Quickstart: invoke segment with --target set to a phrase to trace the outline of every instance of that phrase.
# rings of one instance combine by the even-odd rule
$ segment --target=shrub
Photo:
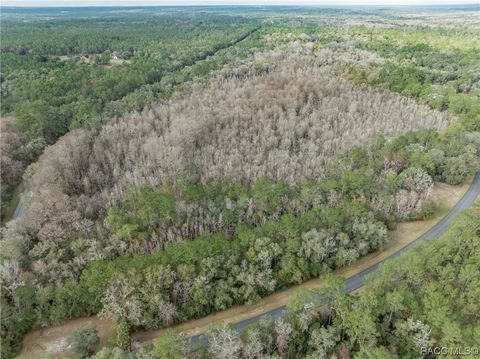
[[[183,335],[171,331],[167,331],[166,333],[161,336],[155,341],[154,346],[154,352],[162,359],[181,359],[185,357],[185,351],[187,347],[187,341]]]
[[[116,338],[115,342],[118,347],[124,350],[130,350],[131,348],[131,341],[130,332],[131,328],[130,325],[127,320],[126,320],[122,318],[118,322],[116,328]]]
[[[72,332],[72,333],[69,339],[69,342],[72,348],[72,350],[81,355],[82,359],[93,354],[95,346],[99,343],[100,339],[98,335],[98,331],[93,327],[88,327],[83,329]]]

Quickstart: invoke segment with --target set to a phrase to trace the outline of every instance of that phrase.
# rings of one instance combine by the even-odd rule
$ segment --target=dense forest
[[[174,13],[165,16],[149,13],[138,15],[109,12],[100,17],[92,16],[85,18],[83,14],[53,17],[54,21],[49,21],[42,17],[28,16],[27,21],[7,13],[2,17],[2,43],[0,51],[2,57],[1,84],[1,114],[14,114],[16,121],[16,126],[22,134],[22,143],[9,151],[2,152],[2,162],[8,167],[14,161],[14,169],[26,167],[35,160],[44,148],[72,129],[84,126],[95,126],[103,119],[135,109],[139,110],[155,99],[166,98],[178,87],[196,77],[201,77],[235,58],[244,57],[261,44],[255,33],[258,29],[256,22],[247,17],[185,12],[179,16]],[[21,171],[13,172],[6,178],[2,178],[2,207],[10,199],[13,188],[21,182]]]
[[[206,336],[209,344],[208,348],[195,349],[182,334],[170,332],[158,338],[151,347],[145,347],[135,353],[124,352],[120,347],[103,349],[93,358],[222,358],[357,358],[418,358],[423,347],[425,357],[437,357],[433,353],[449,355],[440,348],[461,348],[467,356],[475,357],[475,350],[480,345],[479,320],[480,305],[478,299],[480,269],[478,265],[480,258],[480,208],[478,204],[457,219],[455,225],[441,238],[434,242],[422,245],[399,259],[389,262],[383,266],[380,272],[371,277],[364,291],[357,295],[346,295],[343,291],[343,279],[329,276],[327,287],[315,293],[301,292],[288,304],[288,314],[285,318],[275,320],[267,316],[258,324],[249,325],[240,337],[227,325],[212,327]],[[330,298],[329,306],[319,306],[313,299],[316,295]]]
[[[438,208],[430,193],[435,181],[458,185],[470,179],[478,167],[480,144],[479,64],[480,36],[476,28],[459,25],[457,15],[433,14],[428,26],[418,26],[415,17],[357,10],[267,9],[208,8],[181,10],[172,8],[134,12],[81,10],[78,14],[2,13],[2,117],[1,122],[2,210],[21,181],[32,194],[21,217],[4,225],[1,232],[2,356],[15,357],[28,330],[98,313],[114,320],[117,326],[116,349],[101,350],[96,357],[182,358],[331,357],[416,357],[419,343],[430,348],[443,343],[473,345],[478,321],[473,297],[478,231],[472,225],[478,217],[478,207],[470,211],[443,240],[384,268],[361,296],[343,295],[340,280],[333,279],[328,291],[333,307],[326,312],[309,303],[312,293],[303,293],[289,306],[290,314],[282,321],[265,320],[245,331],[239,340],[228,326],[218,326],[208,334],[209,349],[189,347],[185,338],[172,333],[158,339],[154,347],[127,354],[130,332],[139,329],[158,329],[238,305],[253,303],[273,292],[331,272],[387,245],[390,231],[400,222],[430,218]],[[99,338],[94,328],[72,334],[71,345],[82,357],[92,355]],[[456,303],[438,288],[446,283],[466,297]],[[405,274],[410,260],[423,275],[416,279]],[[451,256],[456,258],[451,273],[438,272]],[[421,308],[430,305],[438,321],[421,313]],[[455,305],[457,317],[443,315]],[[457,283],[456,270],[466,282]],[[460,259],[454,251],[467,250]],[[391,277],[401,284],[391,287]]]

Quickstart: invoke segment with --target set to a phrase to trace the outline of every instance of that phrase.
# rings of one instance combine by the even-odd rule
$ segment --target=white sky
[[[477,4],[480,6],[480,0],[336,0],[246,0],[181,0],[177,1],[173,0],[0,0],[1,6],[20,6],[24,7],[33,6],[125,6],[142,6],[181,5],[298,5],[387,5],[418,5]]]

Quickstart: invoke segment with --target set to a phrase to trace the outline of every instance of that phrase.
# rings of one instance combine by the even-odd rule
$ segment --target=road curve
[[[480,169],[476,174],[468,190],[450,211],[435,225],[412,242],[402,248],[388,257],[358,273],[346,279],[345,289],[346,294],[352,292],[362,287],[365,283],[366,276],[378,270],[382,264],[389,260],[399,256],[406,252],[423,241],[435,238],[441,235],[449,228],[452,223],[452,219],[460,212],[468,208],[473,204],[480,193]],[[234,330],[239,334],[250,324],[257,323],[262,317],[267,316],[278,318],[285,316],[287,308],[283,305],[275,309],[252,317],[234,324],[233,325]],[[189,337],[192,343],[206,343],[206,340],[202,334]]]

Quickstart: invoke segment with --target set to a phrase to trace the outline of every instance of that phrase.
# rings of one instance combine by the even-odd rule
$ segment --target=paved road
[[[18,218],[22,217],[25,211],[25,205],[26,201],[30,198],[32,194],[31,191],[27,190],[25,190],[21,196],[14,213],[12,219],[13,220],[20,219]]]
[[[444,233],[450,227],[453,218],[460,212],[468,208],[473,204],[480,193],[480,169],[476,174],[472,184],[464,195],[444,218],[429,230],[412,242],[378,263],[347,279],[345,287],[345,292],[349,293],[358,289],[364,285],[366,276],[373,272],[377,271],[383,263],[393,258],[397,257],[406,252],[423,241],[435,238]],[[234,329],[240,334],[244,330],[247,325],[258,322],[260,318],[267,315],[276,318],[284,317],[286,313],[285,305],[278,308],[237,323],[233,325]],[[191,342],[196,343],[207,343],[203,335],[197,335],[190,338]],[[315,301],[321,301],[321,298],[315,298]]]

